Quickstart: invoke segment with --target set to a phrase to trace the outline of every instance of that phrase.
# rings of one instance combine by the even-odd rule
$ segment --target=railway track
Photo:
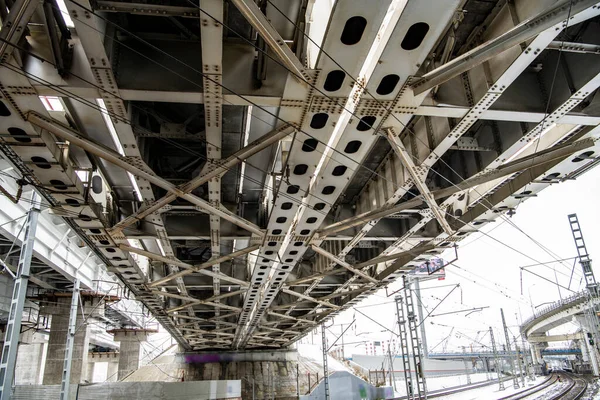
[[[577,400],[582,398],[588,387],[588,383],[585,378],[569,373],[562,373],[558,374],[553,374],[551,378],[538,385],[528,389],[500,399],[498,400],[518,400],[524,399],[555,400]],[[558,383],[559,377],[566,385],[556,392],[543,393],[543,391]],[[535,395],[539,393],[539,397]]]
[[[588,386],[588,382],[585,378],[572,374],[560,374],[568,380],[568,385],[562,390],[559,393],[553,394],[548,397],[548,400],[576,400],[581,399],[586,391]]]

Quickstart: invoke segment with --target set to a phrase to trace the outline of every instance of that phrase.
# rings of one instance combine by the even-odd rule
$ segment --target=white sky
[[[523,296],[521,296],[520,267],[541,262],[555,261],[554,257],[543,250],[517,228],[523,231],[555,254],[557,259],[569,258],[577,255],[568,220],[567,214],[577,213],[589,253],[593,261],[595,253],[600,252],[600,232],[596,227],[600,218],[600,209],[597,205],[600,197],[600,168],[595,168],[576,180],[553,185],[542,191],[538,197],[528,199],[519,206],[511,220],[517,227],[501,220],[487,225],[482,229],[500,242],[478,233],[473,234],[459,243],[457,266],[447,267],[445,280],[424,282],[422,288],[434,288],[423,291],[423,302],[430,311],[452,288],[443,286],[458,283],[462,289],[462,305],[461,292],[458,288],[435,310],[434,314],[476,307],[490,307],[466,317],[462,313],[429,318],[425,321],[428,343],[430,349],[450,333],[451,327],[456,327],[448,344],[448,351],[472,344],[471,340],[457,337],[457,331],[476,340],[479,331],[479,339],[492,325],[497,341],[504,338],[501,328],[500,309],[502,307],[512,335],[518,335],[517,318],[527,319],[532,313],[532,306],[559,300],[557,286],[531,274],[523,272]],[[332,331],[339,335],[341,328],[339,324],[351,322],[356,315],[356,330],[352,327],[344,338],[347,343],[359,340],[389,340],[393,335],[351,309],[336,317]],[[361,302],[359,306],[378,304],[380,305],[358,309],[388,328],[397,330],[393,297],[387,298],[383,289]],[[573,260],[564,262],[532,267],[531,270],[554,282],[554,266],[560,285],[568,286]],[[571,287],[573,291],[581,291],[585,286],[581,281],[581,268],[577,263]],[[364,347],[349,345],[345,354],[364,353]],[[401,288],[401,281],[390,285],[390,292]],[[504,243],[526,254],[529,258],[510,249],[498,242]],[[563,329],[567,331],[576,331],[575,325],[566,325]],[[561,289],[561,295],[566,298],[574,293]],[[453,259],[453,251],[443,255],[446,260]],[[489,334],[480,341],[489,346]],[[314,338],[315,342],[320,341],[320,334]],[[330,334],[330,344],[336,339]],[[598,265],[594,269],[598,278]]]

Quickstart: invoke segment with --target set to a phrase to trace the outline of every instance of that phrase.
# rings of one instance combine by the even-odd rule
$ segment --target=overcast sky
[[[459,243],[457,265],[446,268],[446,280],[422,282],[423,304],[430,310],[452,289],[451,284],[460,284],[460,289],[456,289],[432,314],[479,307],[489,307],[481,311],[473,313],[466,317],[464,313],[429,318],[425,321],[429,348],[433,347],[450,334],[451,328],[455,327],[448,345],[448,350],[455,350],[464,345],[469,346],[473,341],[460,334],[489,345],[489,334],[480,339],[491,325],[495,328],[496,341],[501,333],[500,307],[504,309],[506,319],[512,334],[518,335],[517,318],[527,319],[532,313],[532,307],[545,303],[559,300],[559,292],[556,285],[526,272],[523,273],[523,297],[521,293],[520,267],[542,262],[547,262],[577,256],[567,216],[572,213],[577,213],[589,253],[593,260],[595,254],[600,252],[600,232],[597,227],[600,220],[598,201],[600,197],[600,168],[595,168],[576,180],[553,185],[543,190],[538,197],[528,199],[521,204],[512,218],[508,218],[513,224],[499,220],[482,228],[496,240],[479,233],[473,234]],[[347,343],[363,340],[389,340],[393,335],[351,308],[335,319],[336,326],[329,329],[339,334],[341,328],[338,324],[349,323],[356,317],[356,328],[351,328],[345,337]],[[386,297],[385,290],[381,290],[359,304],[358,309],[386,327],[397,330],[393,297]],[[527,268],[553,282],[557,281],[564,286],[569,286],[573,259],[562,263],[554,263]],[[583,289],[581,269],[577,263],[570,288],[575,292]],[[353,353],[364,353],[364,345],[346,345],[346,355]],[[524,234],[526,234],[550,250],[551,255]],[[401,282],[390,285],[390,292],[401,288]],[[574,294],[561,288],[563,298]],[[562,328],[568,331],[575,331],[577,327],[568,325]],[[453,259],[453,253],[445,253],[444,258]],[[525,254],[520,254],[501,243],[505,244]],[[434,350],[441,350],[443,343]],[[598,264],[594,269],[598,275]],[[330,340],[336,339],[330,334]],[[315,336],[315,342],[321,338]]]

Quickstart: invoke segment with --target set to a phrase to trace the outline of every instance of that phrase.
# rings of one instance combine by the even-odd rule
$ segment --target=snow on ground
[[[484,387],[446,396],[440,397],[440,399],[457,400],[475,400],[484,399],[493,400],[508,396],[525,389],[540,384],[548,378],[543,376],[541,377],[536,377],[536,380],[532,382],[526,380],[526,388],[513,389],[513,384],[511,379],[504,382],[505,390],[501,391],[500,392],[498,382]]]
[[[298,343],[297,348],[299,355],[318,364],[322,366],[323,364],[323,356],[321,347],[319,345],[315,345],[303,343]],[[328,365],[329,372],[338,371],[345,371],[352,372],[350,369],[339,361],[328,355],[327,361]]]
[[[467,384],[467,375],[454,375],[456,376],[435,377],[426,379],[426,383],[428,391],[433,391],[448,388],[459,386]],[[406,396],[406,385],[402,374],[397,374],[395,380],[396,384],[395,391],[398,396]],[[485,373],[470,374],[472,384],[488,380]]]

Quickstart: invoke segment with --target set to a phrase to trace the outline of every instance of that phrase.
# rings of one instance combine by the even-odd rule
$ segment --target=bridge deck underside
[[[8,36],[0,70],[2,150],[8,163],[44,196],[50,210],[63,217],[86,244],[187,350],[287,347],[324,321],[445,251],[489,223],[501,219],[548,186],[579,176],[597,164],[600,82],[598,4],[581,0],[561,9],[552,0],[503,2],[449,1],[441,8],[437,0],[338,2],[330,9],[320,2],[268,1],[259,6],[248,0],[202,0],[197,4],[65,1],[74,28],[66,29],[61,22],[64,14],[47,6],[34,12],[25,37]]]

